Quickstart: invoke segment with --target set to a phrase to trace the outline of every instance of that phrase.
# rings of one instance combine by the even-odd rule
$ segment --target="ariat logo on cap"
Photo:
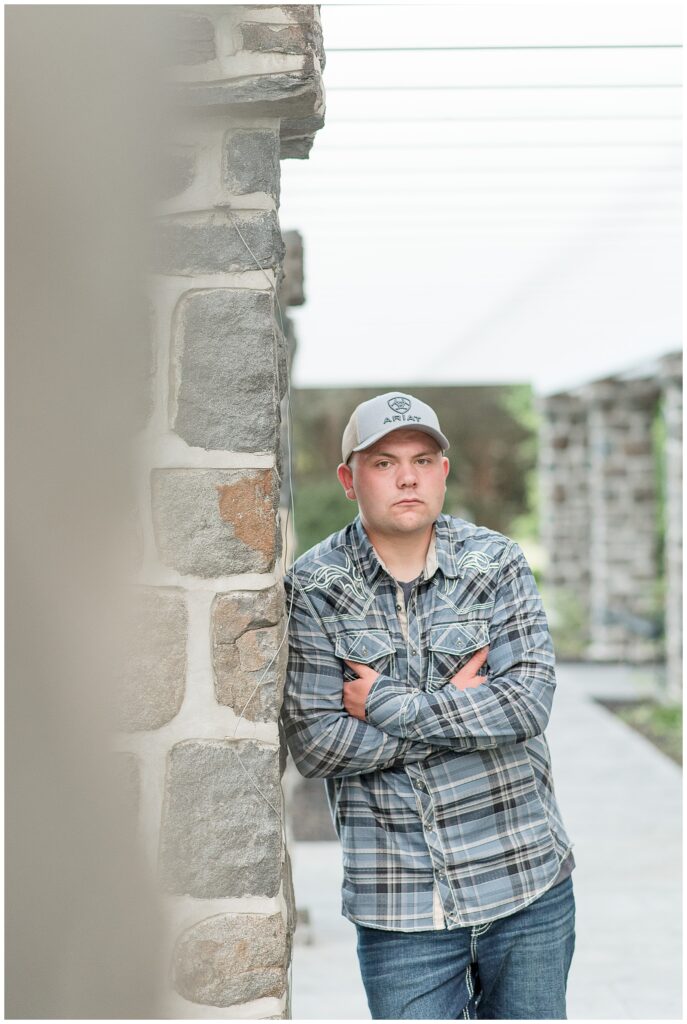
[[[411,408],[411,400],[401,396],[389,399],[387,403],[394,412],[399,413],[405,413]]]
[[[411,400],[402,396],[398,396],[387,400],[387,403],[390,407],[397,415],[393,417],[385,417],[383,421],[384,424],[395,422],[421,422],[422,416],[405,415],[411,406]]]

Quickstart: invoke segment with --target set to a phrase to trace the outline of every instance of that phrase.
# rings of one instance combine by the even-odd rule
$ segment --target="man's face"
[[[442,510],[446,488],[445,482],[450,466],[448,458],[442,456],[438,444],[429,435],[411,428],[399,428],[379,440],[369,448],[353,454],[348,465],[341,463],[336,472],[348,497],[358,501],[361,518],[364,524],[381,533],[409,533],[423,530],[436,519]]]

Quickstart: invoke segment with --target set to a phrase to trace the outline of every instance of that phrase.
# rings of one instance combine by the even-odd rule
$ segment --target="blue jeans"
[[[405,932],[376,929],[356,924],[358,959],[372,1019],[566,1019],[566,983],[575,945],[575,903],[571,875],[518,912],[484,924],[455,929]]]

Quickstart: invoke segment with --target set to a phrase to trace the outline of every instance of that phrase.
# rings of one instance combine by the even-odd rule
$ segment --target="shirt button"
[[[433,827],[431,824],[427,824],[426,829],[426,831],[431,832],[433,831]]]
[[[411,646],[411,651],[413,654],[417,654],[417,649]]]
[[[402,608],[401,604],[396,604],[396,610],[400,611]]]
[[[417,781],[417,786],[420,788],[425,788],[425,784],[423,780],[419,779]]]

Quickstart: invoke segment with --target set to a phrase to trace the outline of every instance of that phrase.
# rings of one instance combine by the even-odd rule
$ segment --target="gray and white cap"
[[[441,431],[437,415],[430,406],[411,395],[396,391],[392,391],[372,398],[359,404],[354,410],[343,433],[342,444],[342,462],[347,463],[352,452],[362,450],[374,444],[378,439],[399,428],[413,428],[434,437],[444,451],[450,446],[447,438]]]

